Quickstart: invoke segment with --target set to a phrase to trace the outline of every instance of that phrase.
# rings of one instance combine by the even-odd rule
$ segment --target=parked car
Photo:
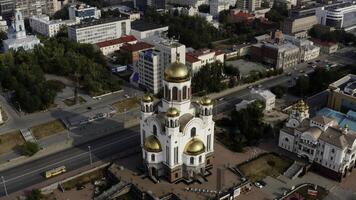
[[[254,185],[258,188],[263,188],[263,187],[259,182],[255,182]]]
[[[267,183],[262,180],[258,182],[263,186],[263,187],[267,185]]]

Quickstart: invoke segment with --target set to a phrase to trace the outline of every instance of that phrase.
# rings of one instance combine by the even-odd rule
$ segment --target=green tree
[[[43,196],[40,190],[38,189],[34,189],[28,194],[26,199],[29,200],[39,200],[43,199]]]
[[[30,156],[32,156],[40,150],[39,145],[37,143],[31,142],[25,142],[24,144],[19,146],[20,150],[21,151],[23,155]]]
[[[198,7],[199,12],[205,13],[209,13],[210,12],[210,8],[209,4],[203,4]]]

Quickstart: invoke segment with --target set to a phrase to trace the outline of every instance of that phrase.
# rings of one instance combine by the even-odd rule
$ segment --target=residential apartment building
[[[146,50],[139,53],[139,59],[135,64],[136,71],[139,75],[139,80],[138,84],[142,87],[155,94],[159,92],[161,88],[161,69],[159,61],[160,59],[160,52],[157,50],[149,49],[151,50]]]
[[[69,14],[69,19],[79,21],[90,19],[100,19],[101,17],[101,11],[95,7],[92,7],[88,5],[84,4],[75,4],[77,5],[72,5],[68,8]]]
[[[279,141],[279,147],[294,153],[299,157],[304,158],[312,164],[312,168],[324,175],[340,181],[350,173],[354,167],[356,168],[355,162],[356,158],[356,133],[348,128],[348,126],[341,127],[336,120],[323,116],[317,116],[309,119],[309,108],[303,101],[299,101],[297,104],[293,105],[292,111],[286,124],[285,127],[280,130]]]
[[[7,32],[8,28],[7,23],[5,20],[4,21],[1,15],[0,17],[0,31]]]
[[[32,30],[33,31],[40,34],[44,35],[48,37],[52,37],[56,35],[61,29],[63,27],[69,26],[77,24],[77,21],[75,20],[50,20],[50,17],[47,15],[34,15],[29,18],[29,20],[30,26]]]
[[[317,24],[317,19],[315,15],[308,15],[306,16],[290,17],[284,20],[284,21],[281,28],[282,32],[288,35],[297,36],[295,37],[301,38],[305,38],[308,36],[308,32],[313,26]]]
[[[140,41],[142,42],[131,43],[127,43],[120,48],[120,52],[124,53],[128,53],[130,56],[132,60],[132,64],[135,65],[135,64],[139,59],[139,52],[147,50],[155,48],[153,47],[155,46],[145,42]]]
[[[178,61],[181,63],[186,63],[186,54],[185,45],[180,44],[175,40],[158,37],[151,37],[144,40],[154,46],[154,51],[150,51],[140,52],[138,61],[134,63],[134,70],[138,77],[139,76],[138,82],[140,86],[148,90],[153,93],[157,93],[162,87],[164,72],[165,68],[174,62]],[[152,77],[152,80],[141,80],[142,77]]]
[[[205,4],[209,4],[209,1],[207,0],[168,0],[167,2],[171,4],[173,4],[187,7],[191,7],[198,8],[200,5]]]
[[[71,26],[68,27],[68,36],[70,39],[79,43],[88,43],[93,44],[109,40],[114,40],[112,39],[120,38],[121,36],[130,34],[131,26],[131,20],[125,17],[121,17],[119,18],[112,18],[96,20],[92,20],[91,22],[83,23]]]
[[[331,54],[337,52],[338,48],[338,44],[333,42],[327,42],[316,39],[311,39],[314,43],[315,45],[320,47],[320,51],[325,54]]]
[[[186,66],[191,70],[192,74],[194,74],[198,72],[201,68],[202,67],[206,65],[211,63],[218,62],[224,63],[224,53],[220,51],[216,51],[208,49],[202,49],[191,52],[187,52],[186,55]]]
[[[15,8],[15,4],[14,0],[0,0],[0,15],[4,17],[4,18],[8,18],[12,15]]]
[[[246,10],[250,12],[252,12],[262,7],[261,6],[262,1],[260,0],[237,0],[236,5],[237,8],[242,10]]]
[[[230,6],[235,6],[236,0],[234,4],[231,4],[231,2],[227,0],[211,0],[209,4],[210,6],[210,14],[215,17],[218,17],[220,12],[225,10],[229,10],[230,8]]]
[[[330,91],[328,99],[328,107],[334,110],[343,112],[344,113],[348,112],[350,110],[356,111],[356,75],[350,74],[349,74],[329,85],[329,91]]]
[[[351,30],[355,28],[356,28],[356,3],[354,2],[346,2],[342,3],[337,3],[317,8],[315,13],[318,20],[318,23],[324,25],[332,27],[339,29]]]

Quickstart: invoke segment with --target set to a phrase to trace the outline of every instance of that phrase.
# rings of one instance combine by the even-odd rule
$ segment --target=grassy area
[[[104,178],[104,171],[105,169],[101,168],[103,169],[100,169],[78,177],[64,183],[63,184],[64,189],[67,190],[73,189],[73,188],[84,185],[88,183],[93,182],[96,180],[101,179],[103,176]]]
[[[118,102],[113,103],[113,105],[119,113],[123,112],[128,111],[134,108],[139,107],[140,103],[139,99],[135,97],[131,97],[133,98],[128,98]]]
[[[269,153],[270,154],[265,154],[253,160],[246,163],[240,164],[239,168],[246,176],[248,178],[252,181],[262,180],[263,179],[268,176],[276,177],[284,172],[291,165],[293,161],[283,157],[281,157],[277,155]]]
[[[24,140],[19,130],[17,130],[12,132],[11,132],[0,135],[0,154],[2,154],[11,151],[9,150],[13,150],[16,146],[24,144],[25,141]]]
[[[71,98],[66,99],[63,101],[67,106],[71,106],[75,105],[75,98],[73,97]],[[79,96],[79,104],[85,103],[86,101],[83,97]]]
[[[43,124],[37,125],[31,128],[31,131],[33,135],[34,135],[36,139],[40,139],[52,135],[56,134],[65,130],[65,126],[63,124],[60,120],[55,120]]]
[[[319,193],[315,196],[308,195],[308,189],[314,190],[315,188],[312,186],[306,186],[299,189],[292,194],[287,197],[287,199],[293,199],[301,196],[305,199],[303,200],[319,200],[323,199],[328,195],[328,191],[327,191],[322,187],[318,186],[316,190]]]

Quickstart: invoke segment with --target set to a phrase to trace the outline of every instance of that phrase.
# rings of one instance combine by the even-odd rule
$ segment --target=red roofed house
[[[327,54],[335,53],[338,49],[338,44],[333,42],[322,41],[318,39],[311,39],[314,43],[316,46],[320,47],[320,51]]]
[[[240,10],[234,9],[233,10],[232,9],[227,17],[228,22],[231,23],[237,23],[245,21],[251,21],[255,19],[255,16],[251,14]]]
[[[120,50],[121,47],[125,44],[134,44],[138,41],[137,40],[134,36],[130,35],[126,35],[119,38],[102,42],[96,43],[96,45],[102,52],[105,56],[113,53],[116,51]]]
[[[224,53],[221,51],[216,50],[216,51],[208,49],[204,48],[206,49],[202,49],[191,52],[186,53],[186,65],[191,69],[193,74],[199,71],[201,67],[207,64],[216,62],[217,61],[221,61],[219,62],[224,63]]]
[[[121,47],[120,52],[127,53],[131,54],[132,62],[133,63],[139,60],[139,54],[140,52],[146,50],[155,48],[154,47],[154,45],[149,44],[145,42],[138,42],[134,44],[125,44],[125,45]]]

